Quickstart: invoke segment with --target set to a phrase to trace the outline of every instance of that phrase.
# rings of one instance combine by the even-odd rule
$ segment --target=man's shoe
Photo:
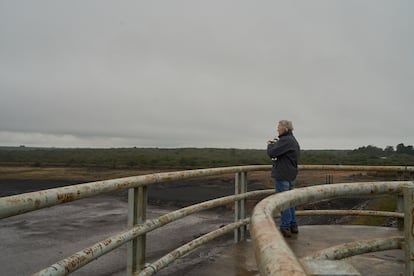
[[[298,232],[298,225],[294,225],[290,227],[290,232],[294,234],[298,234],[299,230]]]
[[[281,228],[280,231],[282,233],[283,237],[288,238],[292,237],[291,232],[292,231],[288,228]]]

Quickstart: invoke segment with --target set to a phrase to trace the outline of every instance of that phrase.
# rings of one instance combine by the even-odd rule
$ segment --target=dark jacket
[[[300,147],[297,141],[293,135],[291,131],[289,131],[279,136],[279,140],[274,143],[268,144],[267,149],[267,153],[273,162],[272,171],[272,177],[278,180],[295,181],[298,171],[298,162],[300,155]]]

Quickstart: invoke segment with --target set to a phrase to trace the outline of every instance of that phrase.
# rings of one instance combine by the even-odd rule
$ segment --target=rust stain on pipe
[[[407,181],[402,181],[398,182],[369,182],[321,185],[317,186],[302,188],[272,195],[259,202],[254,209],[251,218],[251,231],[252,239],[255,250],[256,259],[261,275],[288,275],[294,271],[305,276],[305,271],[300,263],[293,261],[297,258],[291,251],[280,233],[277,229],[273,221],[273,215],[287,208],[323,199],[327,199],[342,196],[356,196],[370,194],[383,194],[387,193],[391,190],[395,192],[401,192],[403,187],[412,183]]]
[[[57,201],[63,203],[73,201],[75,197],[74,195],[70,193],[65,193],[67,194],[57,194]]]

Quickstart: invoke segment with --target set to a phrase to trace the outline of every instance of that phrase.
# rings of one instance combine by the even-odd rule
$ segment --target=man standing
[[[292,122],[287,120],[280,120],[277,129],[278,135],[278,139],[267,141],[267,153],[272,160],[272,176],[275,180],[275,188],[277,193],[292,190],[294,187],[296,177],[298,173],[298,162],[300,155],[300,147],[292,132],[293,128]],[[284,209],[281,213],[280,230],[284,237],[291,237],[292,233],[297,234],[298,232],[298,228],[295,213],[295,207]]]

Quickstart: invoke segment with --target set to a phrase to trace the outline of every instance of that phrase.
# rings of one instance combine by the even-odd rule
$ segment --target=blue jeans
[[[293,207],[286,209],[281,212],[280,227],[281,228],[288,228],[292,226],[297,224],[295,213],[295,209],[296,208]],[[291,190],[294,188],[295,181],[275,180],[275,189],[277,193],[278,193]]]

